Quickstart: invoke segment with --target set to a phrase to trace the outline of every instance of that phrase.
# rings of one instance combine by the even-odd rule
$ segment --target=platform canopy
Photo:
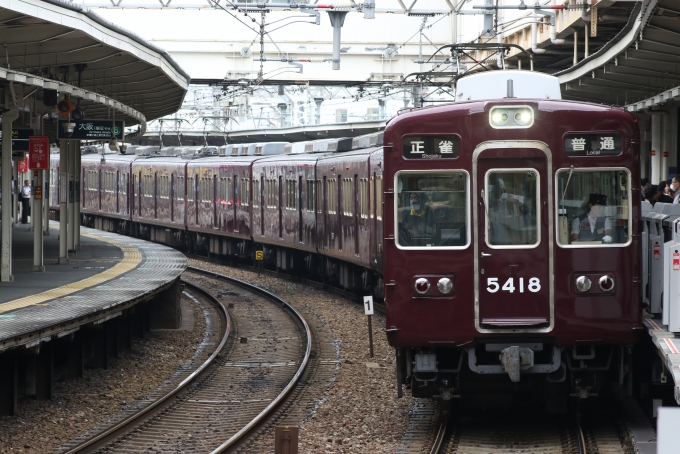
[[[88,119],[109,118],[115,108],[116,119],[123,119],[127,125],[139,124],[175,112],[182,104],[189,82],[189,76],[166,52],[127,30],[105,20],[85,7],[60,0],[0,0],[0,33],[3,37],[0,64],[0,85],[10,88],[15,104],[34,96],[37,105],[42,103],[44,89],[57,89],[60,99],[69,93],[73,104],[79,103]],[[23,105],[24,109],[33,109]]]

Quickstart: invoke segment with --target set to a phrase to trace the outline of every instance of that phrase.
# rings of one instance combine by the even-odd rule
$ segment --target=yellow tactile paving
[[[91,277],[47,291],[41,293],[0,304],[0,314],[9,311],[42,303],[46,301],[65,296],[87,288],[94,287],[121,275],[137,266],[142,261],[142,254],[138,249],[113,240],[81,232],[81,236],[83,236],[103,241],[116,246],[122,250],[124,255],[121,261],[110,269]]]

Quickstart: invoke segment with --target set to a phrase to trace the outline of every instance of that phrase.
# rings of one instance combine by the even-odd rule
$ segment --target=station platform
[[[659,319],[645,318],[644,323],[650,336],[652,341],[657,348],[662,361],[670,373],[674,382],[674,396],[676,401],[680,406],[680,339],[673,333],[668,331],[667,325],[663,325]]]
[[[123,310],[166,289],[174,283],[187,266],[187,260],[182,253],[165,246],[115,234],[81,227],[81,247],[76,254],[69,254],[69,264],[58,264],[59,247],[58,234],[59,223],[51,222],[49,236],[44,236],[44,272],[33,272],[33,233],[28,225],[17,224],[13,229],[13,270],[14,282],[0,282],[0,352],[24,345],[28,347],[75,332],[80,325],[103,322],[121,315]]]

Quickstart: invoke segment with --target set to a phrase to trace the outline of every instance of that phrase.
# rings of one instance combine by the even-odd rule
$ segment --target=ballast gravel
[[[233,277],[259,286],[279,296],[309,317],[308,307],[325,320],[339,341],[340,355],[340,366],[335,379],[329,386],[316,408],[302,424],[299,430],[299,452],[307,454],[325,454],[346,453],[367,454],[396,453],[409,422],[413,401],[408,390],[404,390],[404,398],[397,397],[394,349],[388,345],[384,330],[384,316],[376,314],[373,319],[374,358],[369,357],[368,328],[363,306],[306,285],[295,283],[245,270],[190,260],[190,265]],[[240,451],[252,454],[274,454],[274,436],[272,432],[270,450],[258,446],[258,451]]]
[[[108,370],[98,369],[86,370],[82,379],[54,382],[54,398],[50,401],[29,399],[21,399],[18,406],[18,415],[11,417],[0,416],[0,453],[44,453],[52,451],[71,439],[120,412],[125,406],[155,389],[191,357],[202,340],[205,329],[204,315],[192,303],[194,316],[194,330],[165,330],[146,333],[144,338],[133,340],[131,350],[121,352],[119,358],[112,359]]]
[[[406,389],[402,399],[396,398],[395,351],[388,345],[384,331],[384,316],[376,314],[373,319],[374,358],[369,357],[367,320],[362,306],[308,286],[240,269],[191,260],[190,265],[227,275],[255,284],[276,294],[304,312],[315,313],[324,319],[339,341],[340,361],[337,374],[300,426],[299,452],[308,454],[363,453],[395,453],[408,425],[413,402]],[[195,328],[191,331],[154,331],[143,339],[135,339],[132,350],[122,352],[119,359],[114,359],[109,370],[86,370],[83,379],[55,382],[55,397],[51,402],[26,399],[20,402],[18,416],[0,418],[0,453],[43,453],[52,451],[64,443],[116,414],[130,402],[148,393],[169,377],[192,355],[204,332],[204,318],[194,306]],[[271,433],[271,447],[262,449],[262,443],[257,443],[257,454],[274,453],[274,433]]]

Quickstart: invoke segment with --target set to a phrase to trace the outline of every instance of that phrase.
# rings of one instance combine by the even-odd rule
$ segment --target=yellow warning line
[[[124,255],[122,260],[110,269],[91,277],[34,295],[11,301],[0,305],[0,314],[6,312],[42,303],[46,301],[66,296],[84,289],[96,286],[121,275],[135,268],[142,261],[142,254],[138,249],[113,240],[85,233],[80,235],[109,243],[118,247],[122,250]]]

